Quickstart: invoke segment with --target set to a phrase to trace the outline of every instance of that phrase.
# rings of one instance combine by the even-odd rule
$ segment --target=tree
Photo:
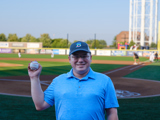
[[[116,36],[115,36],[112,42],[112,45],[109,46],[113,47],[117,48]]]
[[[26,36],[21,39],[21,42],[37,42],[37,39],[30,34],[26,34]]]
[[[91,49],[92,47],[93,40],[87,40],[86,42]]]
[[[5,34],[1,33],[0,36],[0,41],[6,41],[6,37]]]
[[[51,40],[53,41],[51,45],[52,48],[60,48],[60,41],[64,39],[61,38],[59,38]]]
[[[104,40],[99,40],[95,39],[97,40],[87,40],[86,42],[89,46],[91,48],[96,48],[101,49],[106,47],[107,45],[106,41]]]
[[[38,39],[37,39],[33,36],[32,35],[29,42],[39,42]]]
[[[71,43],[66,39],[59,38],[57,39],[52,39],[54,40],[51,46],[51,47],[56,48],[66,48],[70,47]]]
[[[78,40],[74,40],[73,44],[74,43],[80,41]]]
[[[49,34],[41,34],[41,36],[39,40],[41,40],[39,41],[43,43],[43,47],[51,47],[51,40]]]
[[[98,48],[99,44],[99,41],[97,40],[93,40],[93,42],[91,44],[91,48],[95,49]]]
[[[15,34],[9,34],[8,36],[8,40],[6,41],[11,42],[18,42],[19,41],[17,35]]]
[[[66,39],[64,39],[60,41],[60,48],[68,48],[68,40]]]
[[[105,48],[107,45],[106,41],[104,40],[99,40],[99,46],[97,47],[101,48]]]
[[[156,45],[153,41],[150,46],[152,48],[157,48],[157,43]]]
[[[22,38],[20,38],[19,37],[18,42],[21,42]]]
[[[132,39],[129,45],[129,49],[130,47],[135,45],[135,43]]]

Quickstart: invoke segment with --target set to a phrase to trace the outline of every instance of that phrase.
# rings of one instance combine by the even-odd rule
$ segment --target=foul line
[[[11,81],[24,82],[30,82],[30,80],[19,80],[7,79],[0,79],[0,81]],[[49,81],[41,81],[40,80],[41,84],[46,85],[50,85],[44,82],[51,82]]]
[[[104,73],[105,74],[109,74],[117,71],[131,67],[133,65],[129,65],[131,66],[128,66],[121,68],[108,72]]]
[[[132,97],[118,98],[119,99],[125,99],[136,98],[140,98],[153,97],[160,96],[160,94],[156,94],[158,95],[152,95],[144,96]],[[12,94],[4,93],[0,93],[2,95],[18,96],[21,97],[32,97],[28,95],[24,95]],[[109,74],[117,71],[131,67],[133,65],[129,65],[131,66],[128,66],[121,68],[108,72],[104,73],[105,74]],[[19,80],[5,79],[0,79],[0,80],[4,81],[8,80],[6,81],[15,81],[26,82],[30,82],[30,80]],[[130,78],[122,77],[120,78],[129,79],[144,80],[145,81],[160,82],[160,81],[152,80],[142,79],[134,78]],[[41,84],[46,85],[50,85],[44,82],[51,82],[49,81],[41,81],[40,80]],[[131,70],[135,69],[142,66],[137,66],[130,69]],[[146,60],[145,62],[147,62]]]
[[[30,80],[20,80],[8,79],[0,79],[2,81],[15,81],[26,82],[30,82]]]
[[[32,96],[26,95],[13,94],[4,93],[0,93],[2,95],[8,95],[13,96],[26,97],[30,97]]]
[[[137,66],[130,69],[131,70],[135,69],[142,66],[140,65]]]
[[[134,78],[124,77],[120,77],[124,79],[129,79],[140,80],[153,82],[157,82],[160,83],[160,81],[155,80],[145,79]]]

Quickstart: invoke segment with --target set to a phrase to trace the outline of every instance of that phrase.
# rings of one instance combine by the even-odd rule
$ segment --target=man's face
[[[78,51],[72,54],[67,58],[69,58],[69,62],[70,62],[73,69],[73,72],[76,72],[78,74],[83,74],[89,71],[90,63],[91,65],[92,58],[91,54],[84,51]]]

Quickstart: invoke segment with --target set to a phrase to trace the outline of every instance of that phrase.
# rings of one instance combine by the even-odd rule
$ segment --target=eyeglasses
[[[76,60],[80,59],[78,58],[86,59],[90,56],[88,55],[72,55],[71,57]]]

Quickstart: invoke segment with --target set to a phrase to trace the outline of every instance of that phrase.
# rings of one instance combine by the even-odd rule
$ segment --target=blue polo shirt
[[[59,120],[105,120],[105,109],[110,108],[119,107],[115,92],[115,90],[112,82],[110,78],[107,76],[101,73],[95,72],[90,68],[89,72],[84,78],[80,79],[76,78],[73,74],[73,69],[69,70],[71,71],[66,74],[63,74],[55,78],[46,90],[45,89],[44,96],[44,100],[49,104],[52,106],[55,105],[56,115],[56,119]]]

